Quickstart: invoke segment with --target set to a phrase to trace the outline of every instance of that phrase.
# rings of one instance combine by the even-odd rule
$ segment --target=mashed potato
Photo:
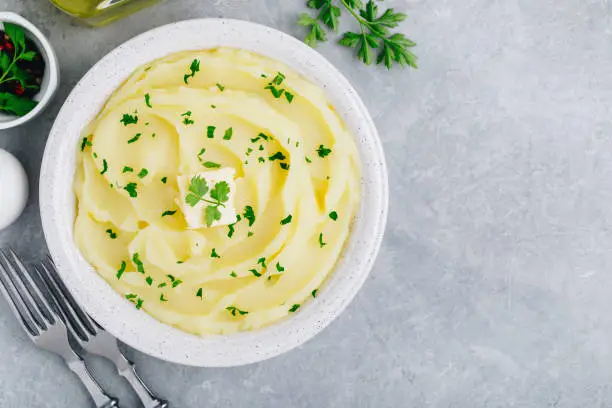
[[[231,48],[174,54],[138,69],[109,99],[103,109],[84,132],[80,144],[74,186],[78,205],[75,223],[75,240],[85,258],[120,295],[158,320],[194,334],[230,333],[260,328],[299,311],[325,281],[341,255],[360,202],[360,168],[356,145],[321,89],[282,64],[256,54]]]

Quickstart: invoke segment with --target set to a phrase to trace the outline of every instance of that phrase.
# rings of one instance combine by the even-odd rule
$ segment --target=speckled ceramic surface
[[[379,248],[385,228],[388,202],[388,183],[383,151],[373,122],[357,93],[343,76],[323,57],[296,39],[268,27],[235,20],[205,19],[175,23],[145,33],[127,42],[109,54],[90,70],[74,89],[59,113],[48,140],[42,165],[40,185],[41,214],[48,246],[66,284],[91,315],[110,332],[128,345],[159,358],[179,363],[198,366],[235,366],[260,361],[288,351],[313,337],[342,312],[366,280]],[[73,239],[73,226],[75,201],[72,189],[76,149],[81,130],[97,113],[111,93],[139,66],[172,53],[185,50],[214,48],[219,46],[236,47],[259,53],[286,63],[298,72],[324,88],[338,112],[357,140],[363,167],[363,193],[362,206],[354,225],[350,240],[336,269],[315,301],[290,318],[264,329],[227,336],[196,337],[166,325],[137,310],[112,289],[87,263],[76,248]]]

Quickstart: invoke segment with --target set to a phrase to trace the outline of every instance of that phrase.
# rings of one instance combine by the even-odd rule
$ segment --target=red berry
[[[19,96],[23,95],[25,91],[20,83],[18,83],[15,88],[15,93],[18,97]]]

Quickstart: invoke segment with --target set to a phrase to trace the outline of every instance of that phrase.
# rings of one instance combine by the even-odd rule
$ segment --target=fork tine
[[[10,256],[4,249],[0,249],[0,263],[4,263],[4,268],[5,276],[15,291],[20,300],[27,310],[33,322],[37,325],[38,329],[42,331],[46,330],[49,324],[41,313],[41,309],[35,300],[31,292],[31,291],[23,281],[23,276],[27,275],[27,271],[23,265],[23,264],[11,262]]]
[[[48,258],[42,262],[46,267],[48,274],[53,280],[66,301],[69,305],[75,316],[90,334],[95,335],[99,330],[97,325],[79,305],[65,285],[59,274],[55,265],[51,258],[47,257]]]
[[[23,262],[17,254],[10,247],[5,249],[5,256],[7,252],[11,258],[12,257],[13,262],[21,273],[22,281],[25,281],[30,288],[35,293],[31,296],[38,299],[39,310],[41,311],[43,316],[46,320],[46,323],[51,324],[55,323],[57,316],[54,311],[46,296],[42,293],[40,284],[34,280],[38,276],[30,270],[26,268]]]
[[[7,301],[10,307],[25,331],[29,336],[34,337],[38,335],[38,327],[32,322],[31,317],[25,305],[17,294],[15,289],[10,281],[5,274],[4,267],[0,261],[0,290]]]
[[[52,296],[67,327],[75,339],[80,342],[82,341],[86,341],[90,338],[82,325],[74,316],[73,312],[63,296],[47,265],[43,261],[43,263],[38,264],[36,269],[46,284]]]

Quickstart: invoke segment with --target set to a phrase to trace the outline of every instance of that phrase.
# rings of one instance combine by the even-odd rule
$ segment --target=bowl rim
[[[10,120],[4,122],[0,121],[0,130],[10,129],[30,121],[37,116],[46,108],[53,98],[59,86],[59,63],[55,52],[50,42],[46,37],[35,25],[25,18],[18,14],[11,12],[0,12],[0,23],[8,22],[16,24],[22,27],[38,41],[42,49],[40,50],[45,61],[48,72],[46,87],[44,93],[36,95],[36,99],[39,99],[37,106],[26,115]]]
[[[159,27],[139,35],[116,48],[95,64],[74,88],[59,113],[48,138],[41,169],[40,192],[41,217],[45,236],[52,257],[66,285],[86,311],[113,335],[131,347],[160,359],[191,366],[224,367],[244,365],[272,358],[299,346],[318,334],[347,307],[368,277],[381,245],[387,218],[389,193],[386,163],[381,143],[373,121],[361,99],[345,77],[321,55],[297,39],[270,27],[239,20],[211,18],[181,21]],[[218,48],[233,47],[259,53],[285,63],[301,75],[321,85],[356,140],[364,169],[362,181],[362,205],[342,257],[316,298],[291,317],[258,330],[228,335],[195,336],[160,322],[137,310],[110,287],[85,260],[73,241],[74,199],[72,188],[75,156],[82,129],[99,111],[110,95],[135,69],[158,58],[182,51]],[[82,104],[82,98],[87,98],[89,104]]]

